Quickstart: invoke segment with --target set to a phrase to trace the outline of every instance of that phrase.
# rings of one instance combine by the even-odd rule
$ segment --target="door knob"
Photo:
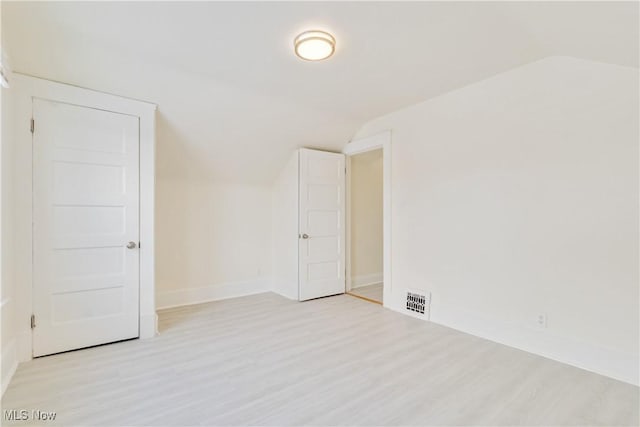
[[[308,239],[309,237],[309,235],[305,233],[306,234],[302,234],[302,239]]]
[[[127,248],[130,249],[135,249],[136,247],[137,246],[135,242],[131,241],[129,243],[128,241]]]

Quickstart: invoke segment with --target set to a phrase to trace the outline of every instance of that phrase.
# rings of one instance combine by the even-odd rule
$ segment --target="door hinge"
[[[32,314],[30,320],[30,325],[31,329],[34,329],[36,326],[35,320],[35,316],[36,315]]]
[[[33,133],[34,133],[35,127],[35,122],[34,118],[31,118],[30,125],[30,132]]]

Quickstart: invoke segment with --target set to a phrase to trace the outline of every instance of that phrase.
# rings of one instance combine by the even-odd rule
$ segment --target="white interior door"
[[[306,149],[300,149],[299,205],[299,295],[301,301],[345,292],[345,155]]]
[[[33,114],[35,126],[33,140],[33,305],[35,320],[33,335],[33,354],[39,356],[126,339],[139,337],[139,118],[128,115],[44,100],[33,99]]]

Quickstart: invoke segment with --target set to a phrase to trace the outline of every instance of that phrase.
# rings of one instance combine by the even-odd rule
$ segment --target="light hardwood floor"
[[[289,301],[272,293],[247,297],[162,311],[160,315],[160,335],[152,339],[130,341],[42,358],[21,364],[3,399],[3,409],[37,409],[57,412],[57,420],[42,425],[84,426],[161,425],[517,425],[639,425],[639,388],[443,327],[386,310],[380,306],[345,295],[300,303]]]
[[[351,289],[350,293],[356,295],[362,296],[369,299],[382,303],[383,301],[383,286],[382,282],[377,284],[369,285]]]

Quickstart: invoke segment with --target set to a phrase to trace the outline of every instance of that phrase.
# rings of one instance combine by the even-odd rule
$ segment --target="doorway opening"
[[[383,149],[379,148],[348,156],[349,176],[347,197],[348,201],[348,237],[349,241],[348,254],[349,263],[347,293],[353,296],[378,304],[383,304],[384,258],[384,235],[383,228],[384,220]]]

